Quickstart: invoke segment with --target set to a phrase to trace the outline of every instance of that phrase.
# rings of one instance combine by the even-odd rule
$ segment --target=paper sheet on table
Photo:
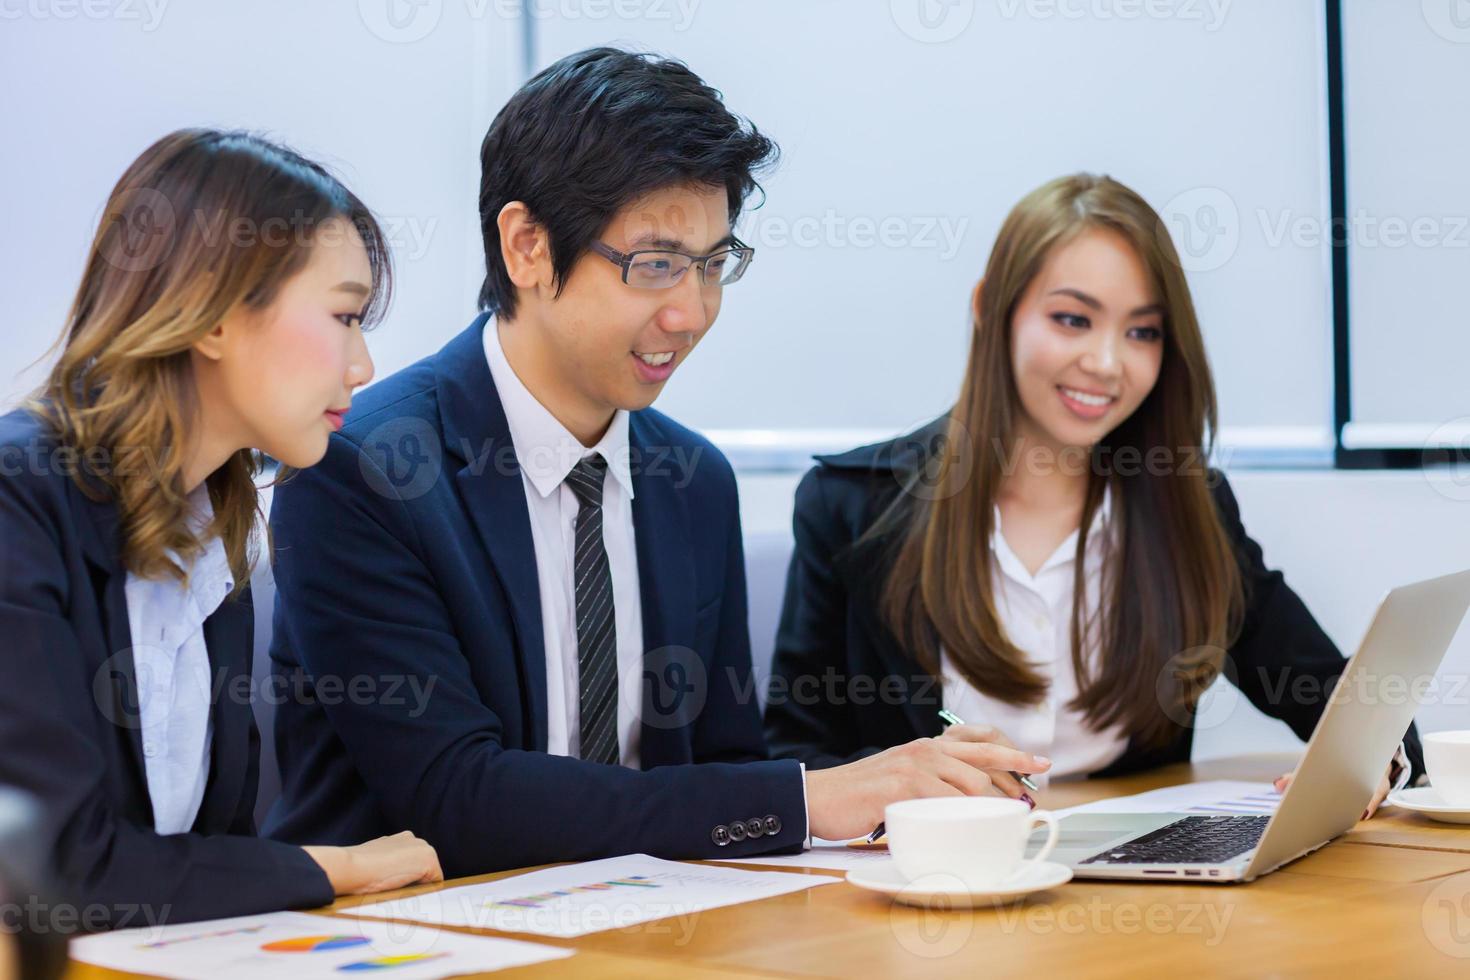
[[[891,857],[886,848],[872,849],[858,849],[847,846],[847,842],[813,838],[811,849],[795,854],[788,854],[746,857],[735,859],[719,859],[736,863],[839,870],[845,871],[872,865],[876,861],[886,861]]]
[[[1076,813],[1177,812],[1195,814],[1271,815],[1282,798],[1270,782],[1255,782],[1228,780],[1213,780],[1176,785],[1132,795],[1105,799],[1054,811],[1060,817]]]
[[[292,912],[280,912],[176,925],[126,929],[83,937],[69,944],[72,959],[115,970],[183,980],[255,980],[261,977],[288,976],[296,980],[311,980],[390,970],[395,980],[429,980],[498,970],[567,957],[574,951],[512,939],[468,936],[417,924],[338,918]]]
[[[342,910],[346,914],[398,918],[437,924],[468,926],[567,938],[766,898],[838,882],[841,878],[768,871],[750,871],[676,862],[636,854],[532,872],[481,884],[461,886]]]

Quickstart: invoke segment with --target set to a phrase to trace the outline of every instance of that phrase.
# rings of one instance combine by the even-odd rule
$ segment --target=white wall
[[[304,3],[288,0],[147,0],[98,0],[0,0],[0,139],[0,185],[7,227],[0,239],[0,292],[7,308],[0,318],[0,406],[39,383],[41,370],[31,366],[58,336],[104,201],[128,164],[155,139],[181,126],[243,127],[280,139],[327,164],[384,220],[398,269],[398,297],[388,321],[368,338],[381,377],[436,348],[471,320],[482,267],[477,208],[478,146],[490,118],[521,81],[520,25],[491,6],[477,17],[465,3],[435,3],[412,9],[437,14],[421,38],[413,20],[396,29],[384,18],[388,3]]]

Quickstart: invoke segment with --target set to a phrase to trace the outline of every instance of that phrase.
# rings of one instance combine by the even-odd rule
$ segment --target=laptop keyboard
[[[1270,818],[1266,816],[1196,816],[1183,818],[1171,824],[1089,858],[1079,863],[1142,864],[1212,864],[1224,862],[1256,847]]]

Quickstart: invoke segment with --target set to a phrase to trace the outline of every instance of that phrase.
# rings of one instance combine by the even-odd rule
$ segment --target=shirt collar
[[[212,614],[234,587],[233,577],[223,539],[218,534],[205,538],[202,552],[198,555],[189,571],[189,590],[205,618]],[[193,524],[196,533],[202,537],[214,516],[207,485],[201,484],[189,497],[195,509]]]
[[[181,562],[178,555],[171,551],[169,556],[184,568],[186,579],[183,584],[167,579],[134,580],[130,575],[128,588],[143,596],[138,612],[146,621],[135,625],[158,630],[158,639],[164,648],[176,650],[215,612],[235,587],[223,539],[215,535],[204,539],[202,550],[188,563]],[[207,486],[202,484],[187,496],[192,509],[189,521],[190,529],[202,539],[213,516]]]
[[[590,449],[582,445],[526,387],[507,360],[498,334],[498,319],[491,317],[483,328],[483,342],[489,369],[507,419],[517,460],[522,471],[542,497],[547,497],[559,488],[575,465],[582,459],[596,453],[608,463],[608,469],[631,500],[634,495],[630,463],[629,412],[618,409],[602,439]]]

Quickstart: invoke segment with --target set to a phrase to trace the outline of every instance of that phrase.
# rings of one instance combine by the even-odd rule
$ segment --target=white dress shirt
[[[506,416],[523,481],[535,551],[545,652],[549,754],[580,757],[580,700],[574,576],[575,520],[581,505],[564,479],[583,457],[600,454],[608,465],[603,498],[603,537],[612,581],[619,687],[617,725],[621,765],[638,769],[640,756],[643,637],[640,584],[632,509],[633,490],[629,456],[629,414],[617,410],[606,433],[593,448],[584,447],[528,390],[507,361],[498,336],[498,320],[491,318],[483,329],[483,342],[491,375]]]
[[[1043,787],[1047,778],[1087,775],[1117,760],[1126,749],[1128,739],[1120,724],[1095,731],[1081,713],[1066,707],[1079,691],[1072,661],[1071,618],[1074,589],[1074,568],[1078,531],[1074,530],[1032,576],[1010,547],[1003,534],[999,507],[990,544],[997,611],[1006,634],[1051,681],[1045,700],[1034,706],[1014,704],[986,696],[967,681],[941,650],[942,697],[946,708],[968,723],[991,725],[1006,734],[1020,749],[1051,758],[1052,766],[1046,775],[1031,777]],[[1112,542],[1111,491],[1109,487],[1092,521],[1085,553],[1085,615],[1098,608],[1102,562]],[[1086,636],[1089,666],[1096,665],[1099,647],[1095,631]]]
[[[146,778],[157,834],[188,833],[197,816],[209,777],[212,736],[210,663],[204,637],[204,622],[233,590],[233,579],[222,540],[214,536],[187,569],[186,583],[171,578],[147,579],[127,573],[125,592],[137,686]],[[202,484],[189,498],[196,510],[195,528],[205,527],[213,514],[206,488]]]

